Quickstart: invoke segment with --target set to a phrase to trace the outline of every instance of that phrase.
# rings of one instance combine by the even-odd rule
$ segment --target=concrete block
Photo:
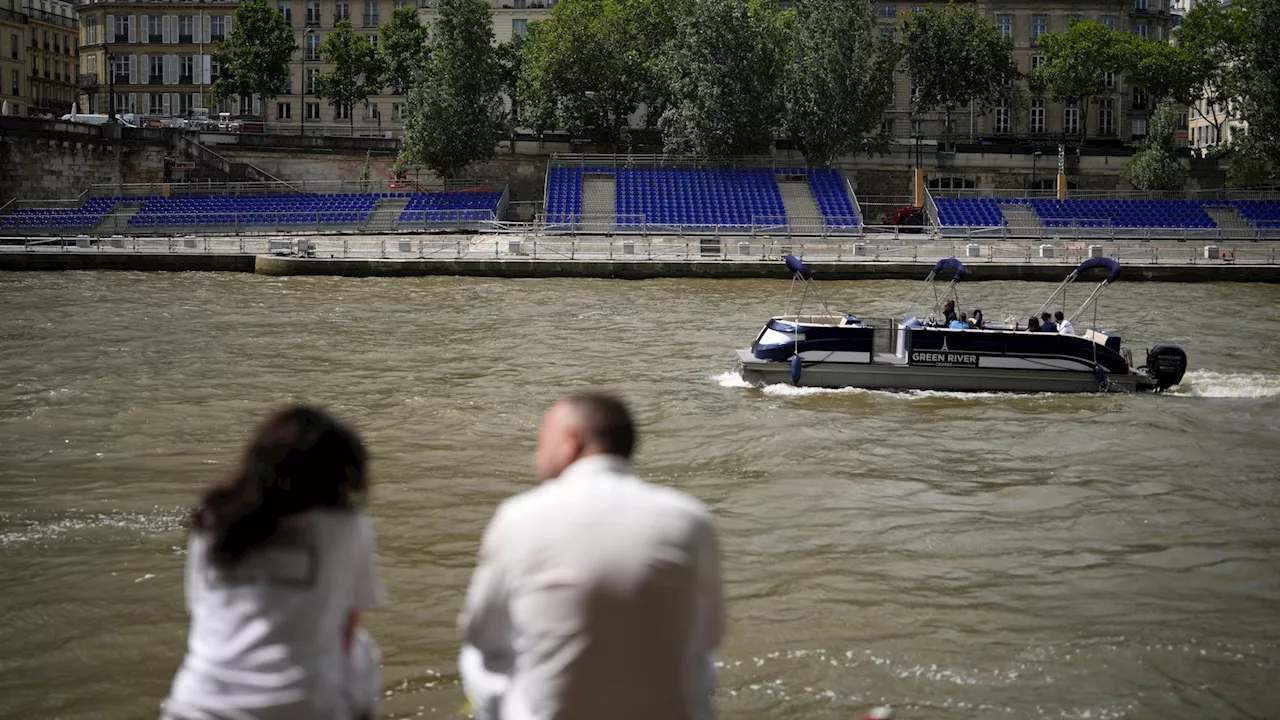
[[[1054,258],[1054,247],[1050,244],[1043,244],[1039,246],[1039,258]]]
[[[1103,246],[1099,245],[1090,245],[1088,248],[1089,253],[1089,257],[1093,258],[1100,257],[1104,257],[1104,250]]]
[[[981,245],[974,243],[966,244],[966,257],[976,258],[981,256]]]
[[[1208,245],[1204,247],[1204,259],[1220,259],[1220,251],[1219,246],[1213,245]]]

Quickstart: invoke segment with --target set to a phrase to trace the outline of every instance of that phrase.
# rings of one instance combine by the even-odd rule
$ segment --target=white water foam
[[[853,387],[831,388],[796,386],[785,384],[773,384],[758,386],[746,381],[739,372],[726,372],[711,378],[721,387],[728,388],[759,389],[764,395],[776,397],[805,397],[817,395],[837,394],[872,393],[885,397],[911,400],[940,398],[969,400],[974,399],[1008,397],[1014,394],[1006,393],[942,391],[928,390],[871,390]],[[1023,393],[1018,395],[1025,397],[1043,396],[1052,396],[1052,393]]]
[[[1189,371],[1178,386],[1170,392],[1174,394],[1195,397],[1222,398],[1262,398],[1280,396],[1280,376],[1260,373],[1223,373],[1201,369]]]

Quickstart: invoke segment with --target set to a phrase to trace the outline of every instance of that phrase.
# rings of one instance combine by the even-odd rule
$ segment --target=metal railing
[[[329,258],[362,258],[487,260],[687,262],[775,262],[789,252],[809,262],[863,263],[908,262],[931,264],[941,257],[956,256],[979,269],[983,263],[1014,263],[1069,268],[1091,257],[1107,256],[1129,265],[1276,265],[1277,246],[1119,245],[1102,248],[1081,243],[1057,247],[1051,256],[1044,256],[1039,244],[994,243],[976,246],[934,241],[862,243],[845,240],[793,240],[782,238],[563,238],[525,233],[504,235],[440,236],[436,235],[400,236],[314,235],[306,237],[250,236],[149,236],[138,234],[120,234],[104,237],[11,238],[0,235],[0,252],[29,252],[44,251],[114,253],[271,254]]]

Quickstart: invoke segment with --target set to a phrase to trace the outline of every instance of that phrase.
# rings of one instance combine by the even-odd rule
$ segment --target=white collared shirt
[[[1074,335],[1074,329],[1072,324],[1068,320],[1064,320],[1063,322],[1059,324],[1058,330],[1059,334],[1070,335]]]
[[[459,667],[478,720],[655,720],[702,720],[711,717],[711,655],[722,639],[725,625],[717,543],[709,513],[701,502],[676,490],[646,483],[633,475],[628,461],[616,456],[590,456],[573,464],[554,480],[503,502],[487,528],[459,622],[465,645]]]

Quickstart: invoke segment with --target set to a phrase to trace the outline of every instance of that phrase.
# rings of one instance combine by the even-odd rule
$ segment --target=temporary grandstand
[[[574,233],[633,233],[674,232],[692,234],[780,233],[805,235],[858,234],[862,228],[857,197],[848,181],[838,170],[780,166],[767,159],[746,159],[728,163],[689,157],[558,155],[551,158],[546,179],[544,222],[547,231]]]
[[[246,234],[315,233],[364,233],[413,232],[491,228],[502,220],[509,201],[506,181],[468,181],[428,184],[411,183],[335,182],[201,184],[94,186],[77,200],[53,202],[12,202],[0,209],[0,232],[23,235],[79,234],[98,235]]]

